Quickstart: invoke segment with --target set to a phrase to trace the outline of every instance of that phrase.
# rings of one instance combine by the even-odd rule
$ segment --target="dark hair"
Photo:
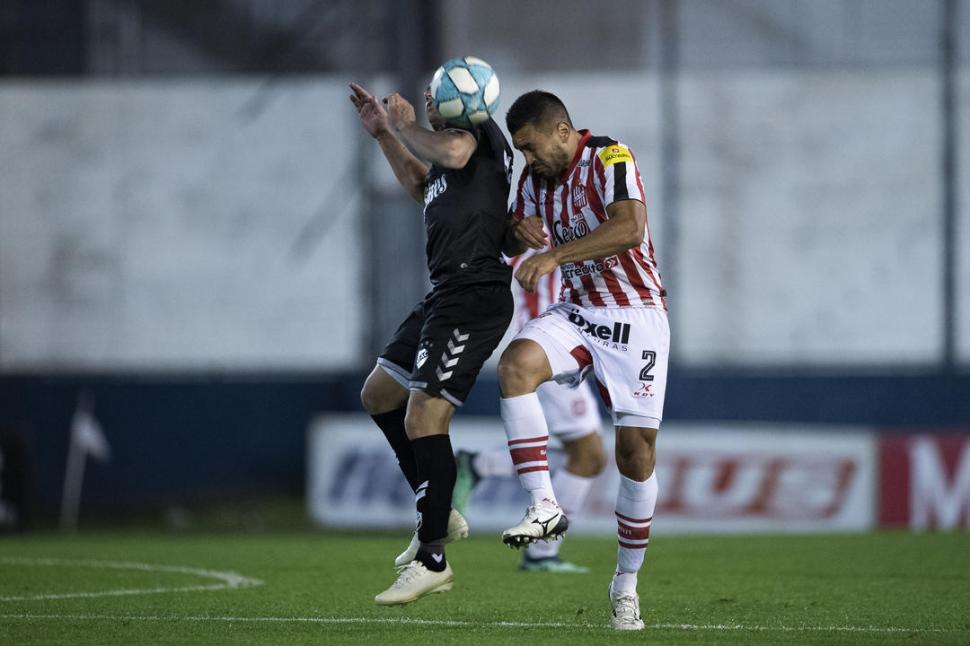
[[[520,129],[530,124],[543,124],[552,120],[556,122],[565,121],[572,127],[572,123],[565,105],[558,97],[551,93],[539,90],[533,90],[518,97],[509,109],[506,118],[506,123],[509,133],[514,136]]]

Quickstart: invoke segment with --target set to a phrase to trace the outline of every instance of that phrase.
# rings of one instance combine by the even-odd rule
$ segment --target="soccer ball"
[[[499,101],[499,81],[492,68],[487,62],[475,57],[467,56],[462,58],[453,58],[446,61],[435,73],[430,84],[430,92],[434,106],[449,125],[461,128],[468,128],[485,122],[497,109]]]

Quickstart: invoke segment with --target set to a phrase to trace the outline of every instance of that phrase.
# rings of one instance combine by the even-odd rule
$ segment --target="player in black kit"
[[[406,604],[430,593],[451,590],[453,574],[444,554],[445,543],[468,535],[467,523],[450,505],[457,472],[447,428],[455,409],[463,403],[483,364],[501,340],[511,320],[513,305],[510,289],[511,270],[501,259],[507,221],[507,202],[511,179],[512,151],[500,129],[491,119],[470,130],[447,128],[426,90],[425,101],[432,130],[417,126],[414,108],[397,93],[384,99],[384,105],[358,85],[352,84],[352,100],[365,130],[376,140],[399,181],[414,199],[423,205],[427,236],[427,259],[433,288],[395,332],[366,381],[361,394],[362,405],[385,434],[416,497],[417,529],[407,550],[394,561],[401,574],[392,586],[374,598],[379,605]]]

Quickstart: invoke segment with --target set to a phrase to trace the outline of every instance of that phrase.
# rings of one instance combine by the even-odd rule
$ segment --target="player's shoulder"
[[[597,135],[592,135],[586,139],[586,147],[595,149],[602,148],[619,143],[615,138],[609,136]]]
[[[587,139],[586,146],[593,149],[592,154],[596,156],[605,168],[619,162],[633,162],[634,158],[632,152],[628,146],[622,142],[610,136],[592,136]]]
[[[503,131],[493,119],[489,118],[488,120],[473,127],[471,131],[477,140],[479,149],[484,149],[499,155],[503,154],[507,150],[511,150]]]

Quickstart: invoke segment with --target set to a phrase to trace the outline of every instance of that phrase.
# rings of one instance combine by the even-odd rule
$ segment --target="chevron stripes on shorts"
[[[500,281],[484,284],[469,284],[435,289],[417,306],[399,327],[377,361],[400,383],[405,382],[407,388],[443,398],[456,407],[461,406],[485,362],[495,349],[507,330],[512,315],[513,303],[509,285]],[[402,377],[405,373],[410,377],[406,382]]]

